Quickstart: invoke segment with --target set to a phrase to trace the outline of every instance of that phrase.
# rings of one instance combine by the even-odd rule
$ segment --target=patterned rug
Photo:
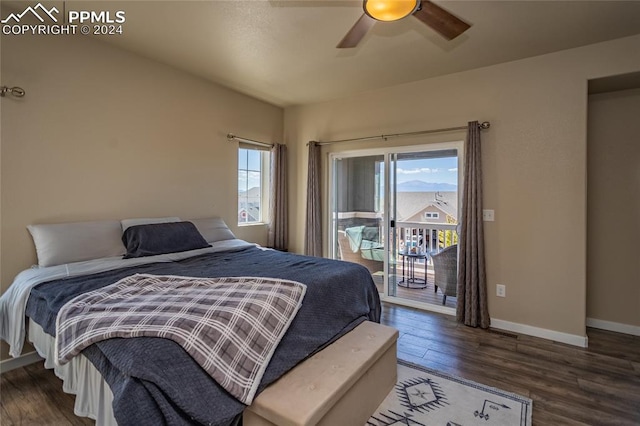
[[[531,426],[532,400],[521,396],[406,362],[398,359],[398,379],[395,387],[366,424],[370,426],[408,425],[413,426],[441,425],[445,426],[469,426],[474,425],[497,426]]]

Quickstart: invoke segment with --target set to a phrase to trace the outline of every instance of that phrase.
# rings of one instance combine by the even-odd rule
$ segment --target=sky
[[[239,149],[238,166],[240,170],[238,177],[238,191],[246,191],[254,187],[260,187],[261,182],[260,175],[260,165],[261,167],[260,155],[261,151],[255,150],[251,150]],[[248,170],[248,173],[242,170]]]
[[[399,160],[397,170],[397,183],[400,183],[417,180],[434,183],[447,183],[457,185],[458,178],[457,157],[447,157],[445,158]],[[239,191],[245,191],[251,188],[260,186],[260,151],[254,150],[240,150],[239,151],[239,169],[249,169],[249,173],[240,171],[238,185]]]
[[[397,182],[401,183],[414,180],[418,180],[426,182],[441,183],[447,183],[457,185],[458,178],[457,157],[448,157],[446,158],[408,160],[402,160],[398,161],[397,170]]]

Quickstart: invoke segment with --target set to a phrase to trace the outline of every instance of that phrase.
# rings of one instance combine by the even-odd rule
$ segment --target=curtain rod
[[[232,141],[234,140],[248,144],[266,147],[272,148],[275,145],[267,143],[250,139],[240,137],[235,135],[231,133],[230,133],[228,134],[227,135],[227,140]]]
[[[469,126],[461,126],[457,127],[445,128],[411,132],[401,133],[385,135],[373,136],[357,138],[338,140],[330,141],[310,141],[320,145],[327,145],[335,143],[349,142],[370,140],[381,139],[387,140],[388,138],[421,135],[426,134],[446,132],[460,130],[466,130]],[[485,122],[479,123],[478,126],[481,129],[486,129],[490,128],[490,122],[486,121]]]

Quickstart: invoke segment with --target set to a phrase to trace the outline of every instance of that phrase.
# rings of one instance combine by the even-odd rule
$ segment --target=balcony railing
[[[428,264],[431,265],[430,255],[438,252],[445,248],[458,242],[457,224],[429,222],[400,221],[395,223],[396,233],[395,249],[398,258],[400,252],[406,252],[415,249],[426,255]],[[373,251],[380,252],[374,254],[370,247],[360,249],[360,253],[353,254],[345,247],[341,249],[345,251],[341,254],[338,235],[336,235],[335,246],[335,252],[336,258],[358,262],[360,257],[381,262],[377,267],[380,271],[384,256],[382,252],[385,248],[391,248],[388,242],[381,224],[382,219],[376,215],[372,214],[365,216],[361,212],[347,214],[342,212],[339,218],[337,233],[343,232],[351,226],[364,226],[379,230],[373,242],[374,247]],[[347,246],[346,236],[343,235],[343,244]]]
[[[427,255],[427,263],[431,265],[430,255],[438,252],[445,248],[458,243],[457,224],[452,224],[425,222],[396,222],[397,236],[396,246],[399,252],[405,252],[412,251],[413,247],[419,252]]]

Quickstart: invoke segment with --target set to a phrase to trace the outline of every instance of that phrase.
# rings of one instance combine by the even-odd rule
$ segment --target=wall
[[[2,84],[22,86],[27,92],[23,99],[3,98],[1,122],[1,216],[2,290],[6,289],[19,271],[37,262],[34,247],[26,228],[27,224],[156,216],[177,216],[184,218],[222,216],[239,238],[264,244],[267,237],[265,226],[237,228],[237,145],[226,140],[228,131],[257,140],[282,141],[283,110],[85,36],[6,36],[2,35]]]
[[[496,210],[496,221],[485,223],[487,274],[491,318],[562,333],[578,342],[585,333],[586,303],[586,153],[587,79],[640,70],[640,35],[556,53],[382,89],[331,102],[285,109],[285,139],[290,147],[291,249],[300,253],[303,249],[306,188],[307,141],[339,139],[460,126],[471,120],[491,120],[491,129],[482,133],[484,176],[484,207]],[[323,152],[390,145],[403,145],[456,141],[464,138],[464,132],[450,133],[377,142],[348,143],[324,147]],[[494,291],[497,283],[506,284],[507,298],[497,298]]]
[[[640,327],[640,219],[640,114],[640,88],[593,95],[589,95],[588,124],[588,204],[587,238],[588,242],[587,263],[587,318]]]

